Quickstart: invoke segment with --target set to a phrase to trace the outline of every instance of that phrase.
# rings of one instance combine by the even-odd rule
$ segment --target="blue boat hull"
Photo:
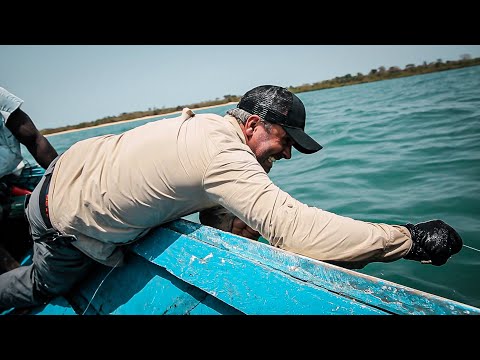
[[[128,250],[127,265],[115,268],[98,265],[92,272],[68,297],[56,299],[46,306],[34,309],[31,314],[45,315],[94,314],[138,315],[187,315],[242,315],[386,315],[390,314],[421,315],[467,315],[480,314],[480,309],[370,276],[274,248],[266,244],[250,240],[182,219],[157,228]]]

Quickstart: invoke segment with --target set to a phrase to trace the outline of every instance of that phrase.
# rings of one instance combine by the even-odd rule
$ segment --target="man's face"
[[[256,156],[258,161],[267,173],[270,171],[275,161],[283,158],[287,159],[291,159],[291,149],[294,142],[280,125],[269,123],[268,125],[257,116],[252,121],[253,115],[247,122],[247,133],[249,136],[247,143]]]

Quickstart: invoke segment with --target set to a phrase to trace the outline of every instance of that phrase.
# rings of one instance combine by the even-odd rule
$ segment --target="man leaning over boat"
[[[26,212],[34,242],[33,264],[15,269],[0,275],[0,308],[25,307],[44,304],[54,297],[66,293],[84,277],[95,261],[113,267],[123,265],[126,245],[142,238],[151,228],[200,210],[200,218],[203,223],[254,238],[261,234],[272,246],[320,260],[332,262],[347,267],[357,268],[371,262],[389,262],[404,258],[439,265],[445,264],[450,256],[459,252],[463,241],[453,228],[439,219],[417,224],[398,225],[366,222],[338,215],[300,202],[274,184],[267,175],[276,161],[291,158],[292,147],[305,154],[316,153],[323,147],[304,132],[306,118],[305,107],[299,98],[285,88],[263,84],[246,92],[238,104],[223,117],[215,114],[197,114],[187,108],[178,117],[151,122],[117,135],[104,135],[77,142],[51,163],[42,179],[32,193]]]

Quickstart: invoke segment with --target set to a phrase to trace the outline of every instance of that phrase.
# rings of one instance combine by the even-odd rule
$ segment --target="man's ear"
[[[253,135],[253,132],[258,123],[259,123],[260,119],[257,115],[251,115],[247,120],[245,126],[246,135],[251,136]]]

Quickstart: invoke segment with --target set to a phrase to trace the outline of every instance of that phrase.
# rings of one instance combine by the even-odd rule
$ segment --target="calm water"
[[[294,150],[292,160],[276,162],[270,176],[276,184],[304,203],[359,220],[394,224],[415,223],[437,218],[442,219],[457,229],[467,245],[480,249],[480,66],[462,69],[299,94],[307,109],[307,131],[325,147],[316,154],[305,155]],[[436,267],[406,260],[389,263],[373,263],[366,266],[361,272],[475,306],[480,307],[480,253],[465,247],[444,266]],[[76,142],[89,137],[111,133],[119,133],[161,117],[50,136],[49,139],[60,153]],[[201,111],[223,115],[230,105]],[[189,219],[198,221],[194,214]]]

